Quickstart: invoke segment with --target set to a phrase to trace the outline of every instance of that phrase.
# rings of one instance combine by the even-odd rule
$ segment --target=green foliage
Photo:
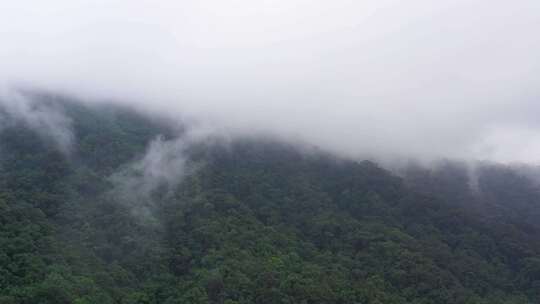
[[[369,162],[344,161],[319,153],[305,155],[284,144],[270,141],[241,140],[226,148],[209,144],[192,148],[190,159],[203,165],[179,184],[172,193],[149,198],[150,215],[135,214],[129,202],[120,202],[111,192],[110,174],[144,155],[148,142],[159,134],[169,136],[172,131],[133,112],[116,108],[89,108],[68,102],[63,106],[72,120],[77,143],[72,156],[66,157],[32,131],[19,126],[4,129],[0,134],[0,303],[137,303],[220,303],[233,304],[256,303],[416,303],[536,303],[540,301],[540,272],[539,193],[534,184],[507,168],[488,165],[482,169],[479,184],[481,195],[468,188],[465,169],[450,163],[436,171],[413,168],[401,179]]]

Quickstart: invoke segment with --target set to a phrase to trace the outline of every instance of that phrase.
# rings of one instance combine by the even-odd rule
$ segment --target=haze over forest
[[[514,304],[540,303],[540,60],[540,2],[532,0],[379,1],[266,0],[132,1],[122,0],[23,0],[0,3],[0,304]]]

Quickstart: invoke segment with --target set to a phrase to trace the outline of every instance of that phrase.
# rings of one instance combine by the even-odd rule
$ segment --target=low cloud
[[[424,0],[330,1],[309,0],[231,1],[204,0],[194,1],[56,0],[37,3],[23,0],[5,3],[0,11],[0,63],[3,83],[20,84],[71,93],[87,99],[113,99],[172,116],[189,116],[215,124],[220,131],[236,134],[271,133],[291,141],[303,141],[344,156],[392,161],[396,159],[416,158],[428,161],[443,158],[540,163],[540,123],[540,62],[537,58],[540,51],[540,2],[535,0],[512,1],[485,0],[429,1]]]

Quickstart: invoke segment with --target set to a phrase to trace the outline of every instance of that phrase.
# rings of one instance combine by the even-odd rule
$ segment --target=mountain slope
[[[511,168],[486,164],[479,171],[477,192],[470,189],[466,169],[451,163],[437,170],[413,168],[400,178],[372,163],[343,160],[320,152],[306,154],[288,144],[272,140],[240,139],[227,144],[212,140],[184,144],[181,140],[186,134],[126,109],[110,106],[90,107],[60,99],[55,105],[69,120],[73,139],[71,151],[67,154],[57,147],[49,135],[36,130],[34,126],[4,113],[0,141],[0,303],[477,303],[535,303],[540,301],[540,274],[539,193],[534,183]],[[165,176],[151,170],[157,163],[162,170],[171,169]]]

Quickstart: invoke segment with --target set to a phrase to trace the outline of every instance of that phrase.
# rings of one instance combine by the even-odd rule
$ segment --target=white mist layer
[[[236,134],[270,133],[293,141],[300,140],[342,155],[357,158],[373,158],[389,162],[397,158],[487,160],[505,162],[540,162],[540,125],[537,118],[540,113],[540,34],[540,2],[535,0],[512,1],[488,0],[428,1],[369,0],[365,1],[338,0],[198,1],[56,0],[39,2],[22,0],[5,3],[0,11],[0,61],[3,83],[19,84],[72,93],[87,99],[98,98],[119,100],[171,116],[180,115],[189,116],[216,126],[221,131]]]

